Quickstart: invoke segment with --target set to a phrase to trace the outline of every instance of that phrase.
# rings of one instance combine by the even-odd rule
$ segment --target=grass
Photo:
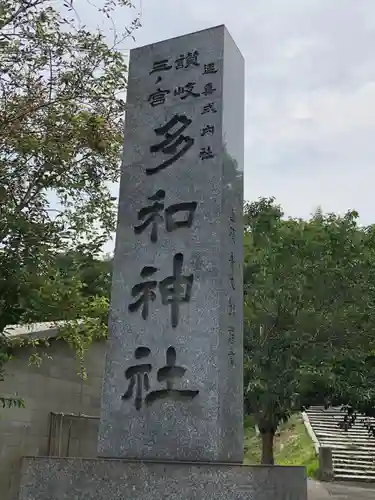
[[[295,414],[287,423],[281,424],[275,437],[274,447],[275,459],[275,463],[281,465],[296,465],[305,466],[308,477],[317,477],[319,462],[312,442],[306,431],[301,415]],[[259,464],[261,455],[261,438],[256,435],[256,431],[249,419],[245,423],[245,464]]]

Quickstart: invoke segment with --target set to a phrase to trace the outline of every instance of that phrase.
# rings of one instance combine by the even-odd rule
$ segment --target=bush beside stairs
[[[312,429],[320,446],[326,446],[332,448],[333,470],[333,479],[338,480],[369,481],[375,481],[375,437],[370,434],[364,424],[370,419],[362,415],[358,415],[354,424],[351,428],[347,430],[340,428],[340,422],[343,422],[344,415],[340,407],[333,407],[326,409],[322,406],[312,406],[305,412],[307,417],[308,422]],[[375,424],[375,418],[370,420]]]

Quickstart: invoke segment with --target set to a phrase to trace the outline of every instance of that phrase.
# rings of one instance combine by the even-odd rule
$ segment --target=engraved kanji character
[[[231,366],[234,366],[235,353],[234,351],[230,349],[228,352],[229,361]]]
[[[209,135],[213,135],[215,130],[215,129],[214,125],[205,125],[201,130],[201,136]]]
[[[217,113],[217,111],[216,106],[214,102],[212,102],[204,105],[201,113],[202,115],[208,113]]]
[[[140,364],[131,366],[126,369],[125,376],[129,383],[127,391],[122,395],[122,400],[128,400],[132,398],[134,394],[134,388],[135,390],[135,407],[138,411],[142,406],[143,389],[147,392],[150,388],[149,375],[152,369],[152,365],[147,363],[142,363]],[[151,350],[147,347],[138,347],[135,351],[134,355],[135,359],[147,358],[150,354]]]
[[[148,99],[149,104],[154,107],[165,103],[166,95],[170,93],[170,91],[168,90],[163,90],[159,88],[155,91],[156,92],[151,93]]]
[[[152,153],[161,152],[167,155],[174,155],[169,158],[158,166],[151,168],[146,168],[146,175],[152,175],[166,168],[171,165],[185,154],[194,144],[194,139],[188,136],[181,135],[182,133],[192,122],[192,120],[183,115],[179,115],[175,114],[164,126],[155,129],[156,135],[164,135],[165,139],[161,142],[150,147],[150,152]],[[176,124],[181,123],[181,127],[171,134],[170,132]],[[184,143],[184,145],[178,152],[177,148]]]
[[[233,267],[235,262],[234,255],[233,251],[232,253],[231,251],[229,261],[231,265],[231,267]]]
[[[195,92],[193,92],[193,90],[196,84],[195,82],[190,82],[186,84],[187,85],[177,87],[174,91],[174,95],[177,96],[181,96],[180,99],[183,100],[190,96],[195,97],[195,98],[200,96],[200,94]]]
[[[137,234],[141,234],[147,227],[151,225],[151,240],[154,244],[158,238],[158,224],[163,223],[165,217],[165,226],[168,233],[176,229],[185,227],[190,228],[193,221],[195,211],[197,207],[197,202],[184,202],[171,205],[164,210],[165,216],[161,214],[164,208],[165,190],[158,190],[155,194],[148,198],[149,200],[154,202],[151,206],[143,207],[138,213],[138,219],[141,220],[145,219],[143,223],[134,227],[134,232]],[[187,213],[187,217],[180,219],[176,219],[175,215],[181,212]]]
[[[231,269],[230,272],[231,272],[230,277],[230,281],[232,289],[235,290],[234,270],[235,259],[234,258],[234,254],[232,251],[230,254],[230,258],[229,260]]]
[[[199,52],[196,50],[187,53],[185,59],[185,67],[194,66],[199,66],[200,64],[198,60]]]
[[[228,313],[230,316],[234,316],[236,311],[236,306],[232,298],[233,297],[229,297],[228,304]]]
[[[214,157],[215,156],[212,151],[211,146],[209,146],[201,148],[199,155],[200,159],[203,160],[209,159]]]
[[[180,69],[187,68],[191,66],[199,66],[200,64],[198,60],[199,52],[195,50],[191,52],[187,52],[186,54],[182,54],[176,59],[175,63],[175,67],[177,70]]]
[[[129,304],[128,308],[129,312],[134,312],[138,310],[142,307],[142,317],[144,320],[147,319],[149,312],[149,302],[155,300],[156,298],[155,290],[157,286],[157,281],[152,280],[139,283],[133,286],[132,290],[132,294],[133,298],[139,297],[134,303]],[[151,276],[156,273],[158,269],[152,266],[144,266],[140,274],[142,278],[147,278]]]
[[[213,84],[211,83],[207,83],[204,87],[204,91],[201,93],[206,96],[209,95],[213,94],[216,90],[213,86]]]
[[[137,235],[141,233],[150,225],[152,225],[151,234],[151,240],[154,244],[156,242],[158,237],[157,232],[158,228],[157,224],[163,221],[163,217],[160,213],[164,208],[165,190],[158,190],[155,194],[148,198],[151,201],[155,202],[150,206],[142,208],[138,213],[138,220],[145,219],[143,223],[138,226],[134,226],[134,231]]]
[[[173,67],[168,63],[168,59],[165,59],[161,60],[153,62],[153,66],[149,73],[150,74],[161,71],[167,71],[171,69]]]
[[[204,69],[203,74],[213,74],[217,73],[218,69],[216,67],[215,63],[211,62],[212,63],[204,64]]]
[[[230,345],[234,344],[235,338],[235,328],[233,326],[229,326],[228,329],[228,340]]]
[[[196,208],[197,208],[197,202],[193,201],[194,202],[184,202],[171,205],[165,209],[166,219],[166,231],[170,232],[176,229],[184,227],[190,228],[192,225]],[[173,217],[179,212],[186,212],[187,216],[185,219],[179,220]]]
[[[234,277],[232,274],[230,277],[230,281],[231,287],[234,292],[235,289],[235,284]]]
[[[166,388],[164,389],[152,391],[148,393],[145,399],[146,405],[151,405],[154,401],[167,398],[177,401],[186,400],[190,400],[194,398],[199,394],[199,390],[179,389],[174,389],[174,385],[175,381],[182,378],[186,372],[186,368],[176,365],[176,351],[174,347],[170,346],[167,350],[166,355],[166,365],[158,370],[157,375],[157,380],[160,382],[165,382]]]
[[[185,56],[186,55],[182,54],[180,56],[176,58],[175,63],[175,68],[176,70],[184,68]]]
[[[236,230],[234,226],[230,225],[229,230],[229,235],[233,242],[235,242],[236,232]]]
[[[166,278],[158,284],[163,304],[166,305],[170,304],[171,308],[171,322],[173,329],[178,325],[179,317],[179,303],[189,302],[191,297],[191,292],[193,281],[193,274],[186,276],[182,276],[183,257],[183,253],[178,253],[174,256],[173,263],[173,275]]]

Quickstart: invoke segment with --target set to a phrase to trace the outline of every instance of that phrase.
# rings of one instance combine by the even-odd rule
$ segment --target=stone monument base
[[[23,459],[19,500],[165,500],[233,500],[307,500],[307,483],[304,467],[272,466],[248,466],[227,464],[203,463],[134,461],[115,459],[94,459],[27,457]]]

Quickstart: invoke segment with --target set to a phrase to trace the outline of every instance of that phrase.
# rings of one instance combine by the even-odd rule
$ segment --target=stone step
[[[345,410],[340,407],[332,407],[325,409],[322,407],[318,407],[310,407],[304,412],[309,413],[315,412],[332,413],[345,414],[346,412]],[[359,413],[360,416],[364,416],[364,415]],[[375,418],[370,416],[367,418]]]
[[[309,419],[310,424],[322,427],[336,428],[338,429],[345,430],[344,423],[341,422],[337,420],[335,421],[332,419],[325,421],[322,419]],[[364,424],[359,424],[357,423],[355,424],[347,427],[348,430],[357,430],[366,432],[370,434],[372,433],[369,430]]]
[[[342,418],[345,416],[345,413],[336,412],[320,411],[311,411],[307,412],[307,415],[316,416],[328,416]],[[356,418],[363,418],[363,415],[359,416]]]
[[[368,467],[375,468],[375,461],[370,458],[364,459],[363,458],[359,459],[358,457],[351,457],[341,458],[333,457],[332,459],[333,463],[338,464],[353,464],[353,467],[361,467],[359,468]]]
[[[334,477],[338,474],[343,474],[361,476],[371,476],[375,477],[375,469],[370,468],[358,469],[354,469],[350,466],[346,465],[347,466],[340,467],[338,466],[334,468]]]
[[[374,470],[375,472],[375,461],[371,460],[372,459],[364,460],[360,460],[357,458],[353,457],[349,457],[347,458],[333,458],[333,464],[335,465],[335,469],[340,466],[346,466],[350,465],[351,468],[355,468],[364,469],[369,468]]]
[[[325,429],[344,432],[357,432],[361,434],[368,435],[371,437],[373,437],[371,433],[363,426],[354,426],[350,427],[346,430],[338,425],[337,423],[327,423],[327,424],[319,422],[311,422],[310,420],[310,424],[315,426],[317,429],[321,429],[325,430]]]
[[[344,419],[340,417],[332,416],[310,416],[308,415],[309,420],[314,421],[321,423],[337,423],[344,422]],[[366,422],[365,420],[356,420],[353,425],[355,425],[364,426]]]
[[[331,406],[327,408],[323,408],[325,407],[321,405],[312,405],[314,406],[309,406],[306,411],[306,412],[313,411],[322,411],[329,412],[331,411],[342,412],[344,411],[342,406]],[[369,418],[373,418],[375,417],[371,417]]]
[[[310,409],[305,412],[305,413],[310,414],[329,414],[342,415],[346,415],[346,413],[345,411],[335,410],[330,409],[326,410],[321,409],[317,408],[318,409]],[[362,417],[363,418],[367,418],[375,420],[375,418],[373,417],[367,416],[363,414],[358,413],[357,416],[358,418]]]
[[[309,417],[309,422],[313,422],[320,425],[338,425],[336,426],[344,425],[344,420],[342,419],[330,417],[318,418],[320,417],[312,418]],[[351,423],[349,428],[360,428],[367,429],[366,422],[364,421],[356,421],[356,422],[352,424]]]
[[[352,426],[346,430],[339,426],[344,423],[344,412],[340,411],[340,408],[332,408],[325,410],[321,407],[311,407],[306,413],[310,424],[320,445],[332,448],[332,457],[334,477],[337,480],[375,481],[375,438],[368,431],[365,424],[369,422],[369,418],[362,416],[358,416]],[[375,424],[375,419],[371,419],[370,423]]]
[[[361,446],[371,448],[371,449],[375,447],[375,443],[373,443],[361,440],[355,439],[345,438],[336,436],[326,435],[316,435],[318,439],[319,443],[321,441],[326,443],[329,442],[336,442],[340,444],[351,445],[356,446],[354,447]]]
[[[339,467],[335,468],[334,473],[335,477],[337,477],[337,475],[342,474],[353,476],[354,475],[359,477],[368,476],[372,476],[375,480],[375,470],[373,471],[363,470],[356,470],[354,471],[351,469],[346,468],[342,467]]]
[[[352,448],[354,449],[358,448],[362,448],[365,450],[371,451],[375,453],[375,446],[373,445],[368,445],[365,443],[361,443],[357,441],[352,441],[344,439],[337,439],[330,437],[324,436],[326,437],[318,437],[318,440],[322,447],[323,446],[327,446],[331,444],[336,444],[342,446],[346,448]]]
[[[316,431],[314,430],[315,434],[319,434],[317,433],[323,434],[327,433],[333,435],[338,436],[342,435],[343,436],[357,437],[360,439],[365,439],[372,438],[373,440],[373,436],[369,436],[365,429],[363,433],[352,430],[351,431],[347,431],[339,429],[331,428],[321,428],[314,426],[314,429],[316,429]]]
[[[366,458],[371,458],[375,459],[375,453],[369,452],[365,450],[348,450],[342,449],[344,450],[333,450],[332,452],[333,456],[338,457],[342,457],[351,456],[359,458],[363,457]]]
[[[332,459],[334,463],[337,462],[349,462],[373,464],[375,465],[375,457],[373,456],[367,455],[369,456],[363,455],[338,455],[332,454]]]
[[[314,427],[314,433],[317,435],[322,435],[327,434],[334,435],[338,437],[342,436],[345,437],[363,439],[373,439],[373,437],[369,436],[367,432],[362,433],[353,431],[352,432],[332,429],[320,429],[315,426]]]
[[[321,425],[337,425],[344,424],[344,420],[339,418],[331,417],[318,418],[320,417],[313,418],[310,418],[309,416],[309,421],[314,422]],[[366,422],[364,421],[357,421],[351,426],[354,427],[366,428],[365,426]]]
[[[327,434],[336,436],[337,437],[341,437],[356,438],[364,440],[374,440],[374,438],[366,433],[358,433],[354,432],[337,430],[331,429],[318,429],[314,426],[314,432],[317,436],[318,434],[323,435]]]
[[[360,441],[366,442],[371,441],[369,442],[375,441],[375,439],[369,436],[364,435],[360,434],[342,432],[338,432],[319,430],[315,430],[314,428],[314,432],[316,436],[322,436],[335,437],[336,439],[340,439],[340,438],[349,440],[356,439]]]
[[[352,443],[356,445],[363,446],[374,447],[375,445],[375,440],[373,443],[373,440],[359,437],[350,436],[334,435],[325,433],[323,434],[316,433],[316,436],[320,442],[320,440],[325,441],[332,441],[344,443]]]
[[[340,422],[344,422],[344,420],[343,416],[327,415],[322,414],[320,415],[307,415],[309,419],[310,420],[320,422],[335,422],[339,423]],[[353,424],[354,425],[360,425],[362,426],[369,422],[365,419],[356,419]],[[372,421],[368,423],[372,424]]]
[[[334,479],[338,481],[359,481],[364,482],[368,481],[369,482],[373,482],[375,479],[375,475],[356,475],[354,474],[352,475],[344,473],[337,473],[339,474],[334,474]]]
[[[344,421],[344,415],[331,414],[323,413],[315,413],[317,414],[308,413],[307,416],[312,420],[316,419],[319,420],[331,420]],[[375,424],[375,421],[370,420],[370,421],[365,417],[357,417],[354,422],[355,424],[358,423],[365,423],[367,422],[371,424]]]
[[[371,439],[375,440],[374,436],[366,431],[366,429],[358,431],[359,430],[354,429],[350,429],[346,431],[343,429],[333,428],[335,427],[329,428],[318,427],[315,425],[311,425],[311,427],[313,427],[315,435],[316,434],[328,432],[335,435],[340,436],[340,435],[345,436],[357,436],[362,439],[368,438]]]
[[[329,430],[333,432],[353,433],[357,433],[361,435],[365,435],[371,438],[375,439],[375,438],[372,433],[367,430],[365,426],[355,427],[351,427],[346,430],[345,428],[341,428],[339,425],[335,424],[325,424],[319,423],[321,424],[315,423],[310,421],[310,425],[320,430]]]
[[[340,415],[332,414],[331,415],[323,413],[319,414],[307,414],[309,420],[316,420],[323,421],[330,420],[339,422],[343,422],[344,420],[344,415]],[[354,420],[354,425],[359,424],[363,424],[367,423],[375,425],[375,421],[371,420],[371,421],[364,417],[357,417],[355,421]]]
[[[365,434],[371,437],[374,437],[372,433],[363,425],[355,426],[348,427],[347,430],[343,427],[341,427],[339,423],[334,422],[330,422],[326,423],[319,421],[314,422],[314,421],[309,420],[310,425],[320,429],[327,429],[335,431],[348,432],[357,432],[363,434]]]
[[[373,443],[372,443],[365,439],[350,437],[340,436],[324,433],[326,434],[322,434],[314,433],[320,442],[320,440],[325,441],[331,441],[350,444],[361,446],[375,447],[375,442]]]
[[[320,442],[320,440],[327,442],[325,441],[331,441],[345,443],[349,444],[352,443],[356,445],[374,447],[375,443],[370,440],[366,440],[364,439],[351,437],[341,436],[334,435],[325,433],[326,434],[316,434],[316,436]]]
[[[335,442],[331,442],[323,441],[325,442],[320,442],[320,445],[325,447],[329,447],[334,450],[334,449],[341,450],[354,450],[352,451],[359,450],[367,451],[370,453],[374,453],[375,449],[370,447],[371,448],[361,446],[357,446],[345,444],[343,444]]]
[[[345,412],[333,411],[325,411],[318,410],[314,411],[307,411],[306,414],[310,416],[321,416],[319,415],[328,416],[334,416],[339,418],[344,417],[346,416]],[[356,420],[367,420],[370,422],[375,422],[375,418],[373,417],[368,417],[364,415],[360,414],[356,416]]]
[[[351,447],[354,449],[360,448],[367,449],[370,451],[375,451],[375,447],[371,444],[369,445],[352,441],[345,440],[331,439],[333,438],[324,437],[326,438],[318,439],[320,443],[321,446],[328,446],[332,444],[336,444],[345,447]]]
[[[315,435],[331,435],[336,437],[340,437],[352,439],[353,438],[362,440],[366,440],[375,441],[375,439],[373,436],[369,436],[366,432],[364,433],[352,431],[347,431],[336,429],[320,429],[315,426],[313,427]]]
[[[375,453],[364,450],[348,450],[345,449],[341,450],[333,450],[333,452],[332,452],[334,456],[342,457],[351,456],[355,457],[360,458],[363,456],[365,458],[374,458],[375,460]]]

